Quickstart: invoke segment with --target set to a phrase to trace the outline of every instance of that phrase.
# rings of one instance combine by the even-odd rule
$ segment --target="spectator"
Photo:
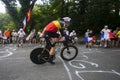
[[[91,29],[88,34],[88,47],[90,47],[91,48],[93,44],[93,31]]]
[[[17,43],[18,34],[14,28],[11,34],[12,38],[12,43],[14,43],[12,44]]]
[[[23,44],[24,38],[26,34],[25,33],[23,29],[21,27],[20,30],[18,32],[18,48],[20,44],[21,47]]]
[[[111,31],[109,30],[107,24],[106,26],[105,24],[104,29],[101,30],[101,34],[103,31],[104,35],[104,47],[108,47],[108,41],[110,41],[109,32]]]
[[[10,31],[8,27],[4,32],[4,38],[6,38],[8,43],[10,43]]]
[[[77,40],[77,35],[74,29],[70,34],[70,38],[72,39],[72,43],[75,44]]]
[[[113,32],[112,33],[112,29],[110,29],[109,35],[111,43],[111,46],[114,47],[115,40],[115,36]]]
[[[115,45],[117,48],[118,43],[117,45],[118,38],[117,33],[119,31],[119,27],[117,27],[113,32],[113,33],[115,36]]]
[[[104,32],[102,30],[100,33],[100,47],[103,46],[104,42],[103,44],[104,40]]]
[[[26,38],[27,43],[28,43],[30,46],[34,35],[34,32],[32,30],[30,33]]]
[[[117,35],[118,39],[116,43],[116,47],[119,47],[120,41],[120,27],[117,33]]]
[[[36,41],[37,33],[35,29],[33,31],[33,37],[32,41],[35,45],[36,43]]]
[[[70,37],[76,37],[77,35],[74,29],[70,34]]]
[[[88,41],[89,31],[91,30],[87,29],[86,33],[85,31],[85,36],[84,41],[87,49],[88,45]]]

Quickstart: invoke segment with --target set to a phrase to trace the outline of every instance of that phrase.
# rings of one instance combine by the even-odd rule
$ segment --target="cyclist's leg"
[[[55,33],[46,32],[47,37],[45,39],[49,46],[50,44],[51,48],[49,54],[49,61],[51,64],[55,64],[53,61],[53,56],[55,55],[55,51],[56,47],[55,45],[57,40],[58,40],[59,34]],[[51,41],[50,42],[50,40],[51,40]]]
[[[51,38],[51,44],[50,55],[54,55],[55,50],[56,48],[55,43],[57,40],[57,38]]]
[[[53,49],[54,49],[50,40],[50,37],[49,32],[45,32],[45,39],[47,46],[48,50],[50,47],[49,55],[48,62],[52,64],[56,64],[53,62],[52,56],[53,58]]]
[[[54,55],[55,53],[56,45],[55,47],[56,43],[56,41],[57,43],[60,38],[60,35],[58,33],[54,33],[52,34],[51,35],[51,43],[52,41],[51,45],[52,43],[51,47],[52,46],[50,51],[50,55]]]
[[[55,57],[55,53],[56,45],[56,40],[57,42],[59,38],[51,38],[52,43],[53,43],[50,50],[49,55],[49,60],[51,64],[55,64],[55,62],[53,62],[53,58]]]

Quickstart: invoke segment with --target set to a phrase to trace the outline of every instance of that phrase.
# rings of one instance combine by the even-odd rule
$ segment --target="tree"
[[[27,13],[29,9],[29,8],[34,6],[36,0],[18,0],[18,1],[21,6],[19,12],[17,8],[18,8],[17,5],[17,1],[15,0],[2,0],[2,2],[6,5],[6,9],[8,13],[12,18],[13,22],[14,21],[16,28],[20,28],[18,27],[22,26],[22,22]],[[32,5],[31,3],[32,1]]]
[[[27,28],[31,30],[32,29],[34,28],[41,29],[49,22],[53,20],[62,18],[63,17],[68,16],[72,18],[72,23],[70,27],[69,26],[70,30],[74,30],[73,29],[77,31],[77,33],[81,35],[82,34],[86,31],[87,28],[93,29],[94,32],[98,32],[102,29],[104,25],[107,25],[111,27],[108,27],[114,29],[115,27],[120,25],[120,0],[41,0],[42,2],[42,4],[38,4],[34,6],[36,6],[33,10],[31,17],[32,18],[30,23],[29,24]],[[32,4],[32,8],[33,7],[36,0],[18,0],[20,4],[21,6],[19,10],[18,9],[16,6],[16,2],[17,0],[2,0],[5,4],[8,12],[17,26],[20,26],[20,22],[21,23],[30,7],[30,3],[33,1],[35,2]]]
[[[4,30],[9,27],[11,29],[13,29],[15,27],[14,24],[14,23],[9,15],[10,14],[5,13],[7,14],[0,14],[0,29],[3,30]]]

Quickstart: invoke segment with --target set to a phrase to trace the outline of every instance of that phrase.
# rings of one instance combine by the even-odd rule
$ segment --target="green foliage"
[[[10,28],[11,29],[15,28],[15,25],[10,16],[6,13],[7,14],[0,14],[0,28],[1,30],[5,30],[6,28]]]
[[[15,23],[16,26],[16,28],[20,28],[21,25],[22,25],[22,22],[27,13],[27,12],[29,10],[30,7],[30,3],[32,0],[1,0],[6,5],[6,9],[8,14],[12,17],[13,22]],[[17,7],[17,1],[18,1],[21,7],[20,8]],[[21,9],[19,10],[19,9]],[[35,0],[34,1],[35,1]]]
[[[10,21],[8,25],[4,26],[4,29],[7,29],[8,28],[12,30],[15,29],[15,26],[13,22],[14,21]]]
[[[68,16],[72,18],[72,23],[70,27],[69,26],[70,30],[76,30],[79,35],[83,34],[86,30],[88,28],[93,29],[93,32],[98,33],[102,29],[104,25],[108,25],[110,29],[111,28],[114,29],[118,26],[120,26],[120,0],[40,0],[44,3],[42,4],[38,4],[34,6],[34,3],[33,5],[34,7],[31,14],[31,22],[27,24],[27,30],[29,31],[33,29],[42,30],[46,24],[51,21],[57,19],[59,19],[65,16]],[[30,6],[30,2],[35,0],[18,0],[21,6],[18,11],[18,8],[16,8],[16,0],[2,0],[5,4],[8,12],[10,16],[11,16],[13,21],[17,27],[19,26],[27,12]],[[0,24],[1,25],[4,23]]]

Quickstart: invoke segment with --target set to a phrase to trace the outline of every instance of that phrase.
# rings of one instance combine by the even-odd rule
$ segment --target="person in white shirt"
[[[70,37],[76,37],[77,34],[76,33],[74,29],[70,34]]]
[[[20,43],[21,47],[22,46],[25,35],[26,35],[23,29],[21,27],[20,30],[18,32],[18,47]]]
[[[77,39],[77,35],[74,29],[70,34],[70,36],[72,40],[73,44],[76,43],[78,38]]]
[[[108,47],[108,41],[110,41],[109,32],[111,31],[109,30],[107,25],[106,25],[103,27],[105,28],[100,31],[104,33],[104,47]]]

